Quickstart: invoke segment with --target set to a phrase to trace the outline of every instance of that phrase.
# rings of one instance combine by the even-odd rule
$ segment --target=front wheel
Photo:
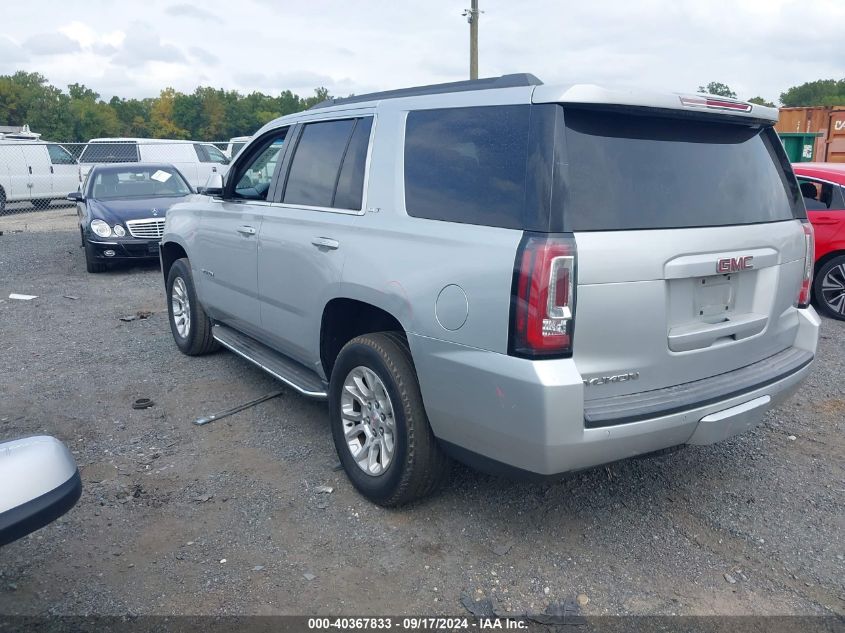
[[[819,270],[813,283],[816,302],[820,312],[829,317],[840,320],[845,320],[845,256],[840,255],[826,262]]]
[[[93,252],[92,246],[86,242],[84,235],[83,234],[82,241],[85,255],[86,269],[88,273],[103,273],[107,268],[107,264],[97,260]]]
[[[330,418],[333,438],[340,461],[353,484],[365,497],[382,506],[395,506],[404,504],[432,493],[447,480],[450,462],[438,445],[428,422],[409,349],[403,337],[393,331],[358,336],[343,347],[332,370],[329,391]]]
[[[168,274],[166,286],[169,320],[173,337],[178,348],[187,355],[193,356],[206,354],[218,349],[219,345],[212,335],[213,324],[198,301],[188,259],[182,258],[173,263]]]

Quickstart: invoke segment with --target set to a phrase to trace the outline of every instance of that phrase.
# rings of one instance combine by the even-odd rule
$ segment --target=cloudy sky
[[[6,0],[0,22],[0,75],[21,69],[40,72],[58,87],[79,81],[105,96],[152,97],[168,85],[187,92],[201,84],[249,92],[257,89],[271,94],[287,88],[304,95],[323,85],[336,95],[464,79],[468,73],[468,24],[461,15],[470,0],[255,0],[184,2],[177,0],[34,0],[19,3]],[[584,82],[689,91],[712,80],[729,84],[743,99],[759,95],[775,101],[786,88],[812,79],[845,77],[845,0],[481,0],[480,76],[530,71],[548,83]]]

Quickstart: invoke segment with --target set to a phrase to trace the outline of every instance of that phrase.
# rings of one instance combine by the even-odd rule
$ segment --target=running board
[[[213,338],[226,348],[257,366],[287,385],[304,395],[312,398],[321,399],[327,399],[327,385],[316,373],[305,366],[272,349],[250,337],[222,324],[214,324],[212,332]]]

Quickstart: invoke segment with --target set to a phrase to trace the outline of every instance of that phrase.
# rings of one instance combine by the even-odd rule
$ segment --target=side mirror
[[[69,193],[66,197],[66,199],[73,202],[79,202],[84,201],[84,195],[79,191]]]
[[[223,177],[220,173],[214,172],[210,174],[210,175],[204,187],[198,189],[198,193],[202,193],[203,195],[214,196],[220,196],[223,194],[224,184]]]
[[[0,546],[10,543],[50,523],[70,510],[80,497],[82,488],[80,476],[72,455],[62,442],[51,436],[36,436],[0,444]]]

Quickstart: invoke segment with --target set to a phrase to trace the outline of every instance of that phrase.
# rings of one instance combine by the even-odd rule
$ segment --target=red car
[[[820,312],[835,319],[845,320],[845,163],[801,163],[793,165],[805,203],[808,217],[814,228],[815,236],[815,272],[813,286],[813,295]]]

